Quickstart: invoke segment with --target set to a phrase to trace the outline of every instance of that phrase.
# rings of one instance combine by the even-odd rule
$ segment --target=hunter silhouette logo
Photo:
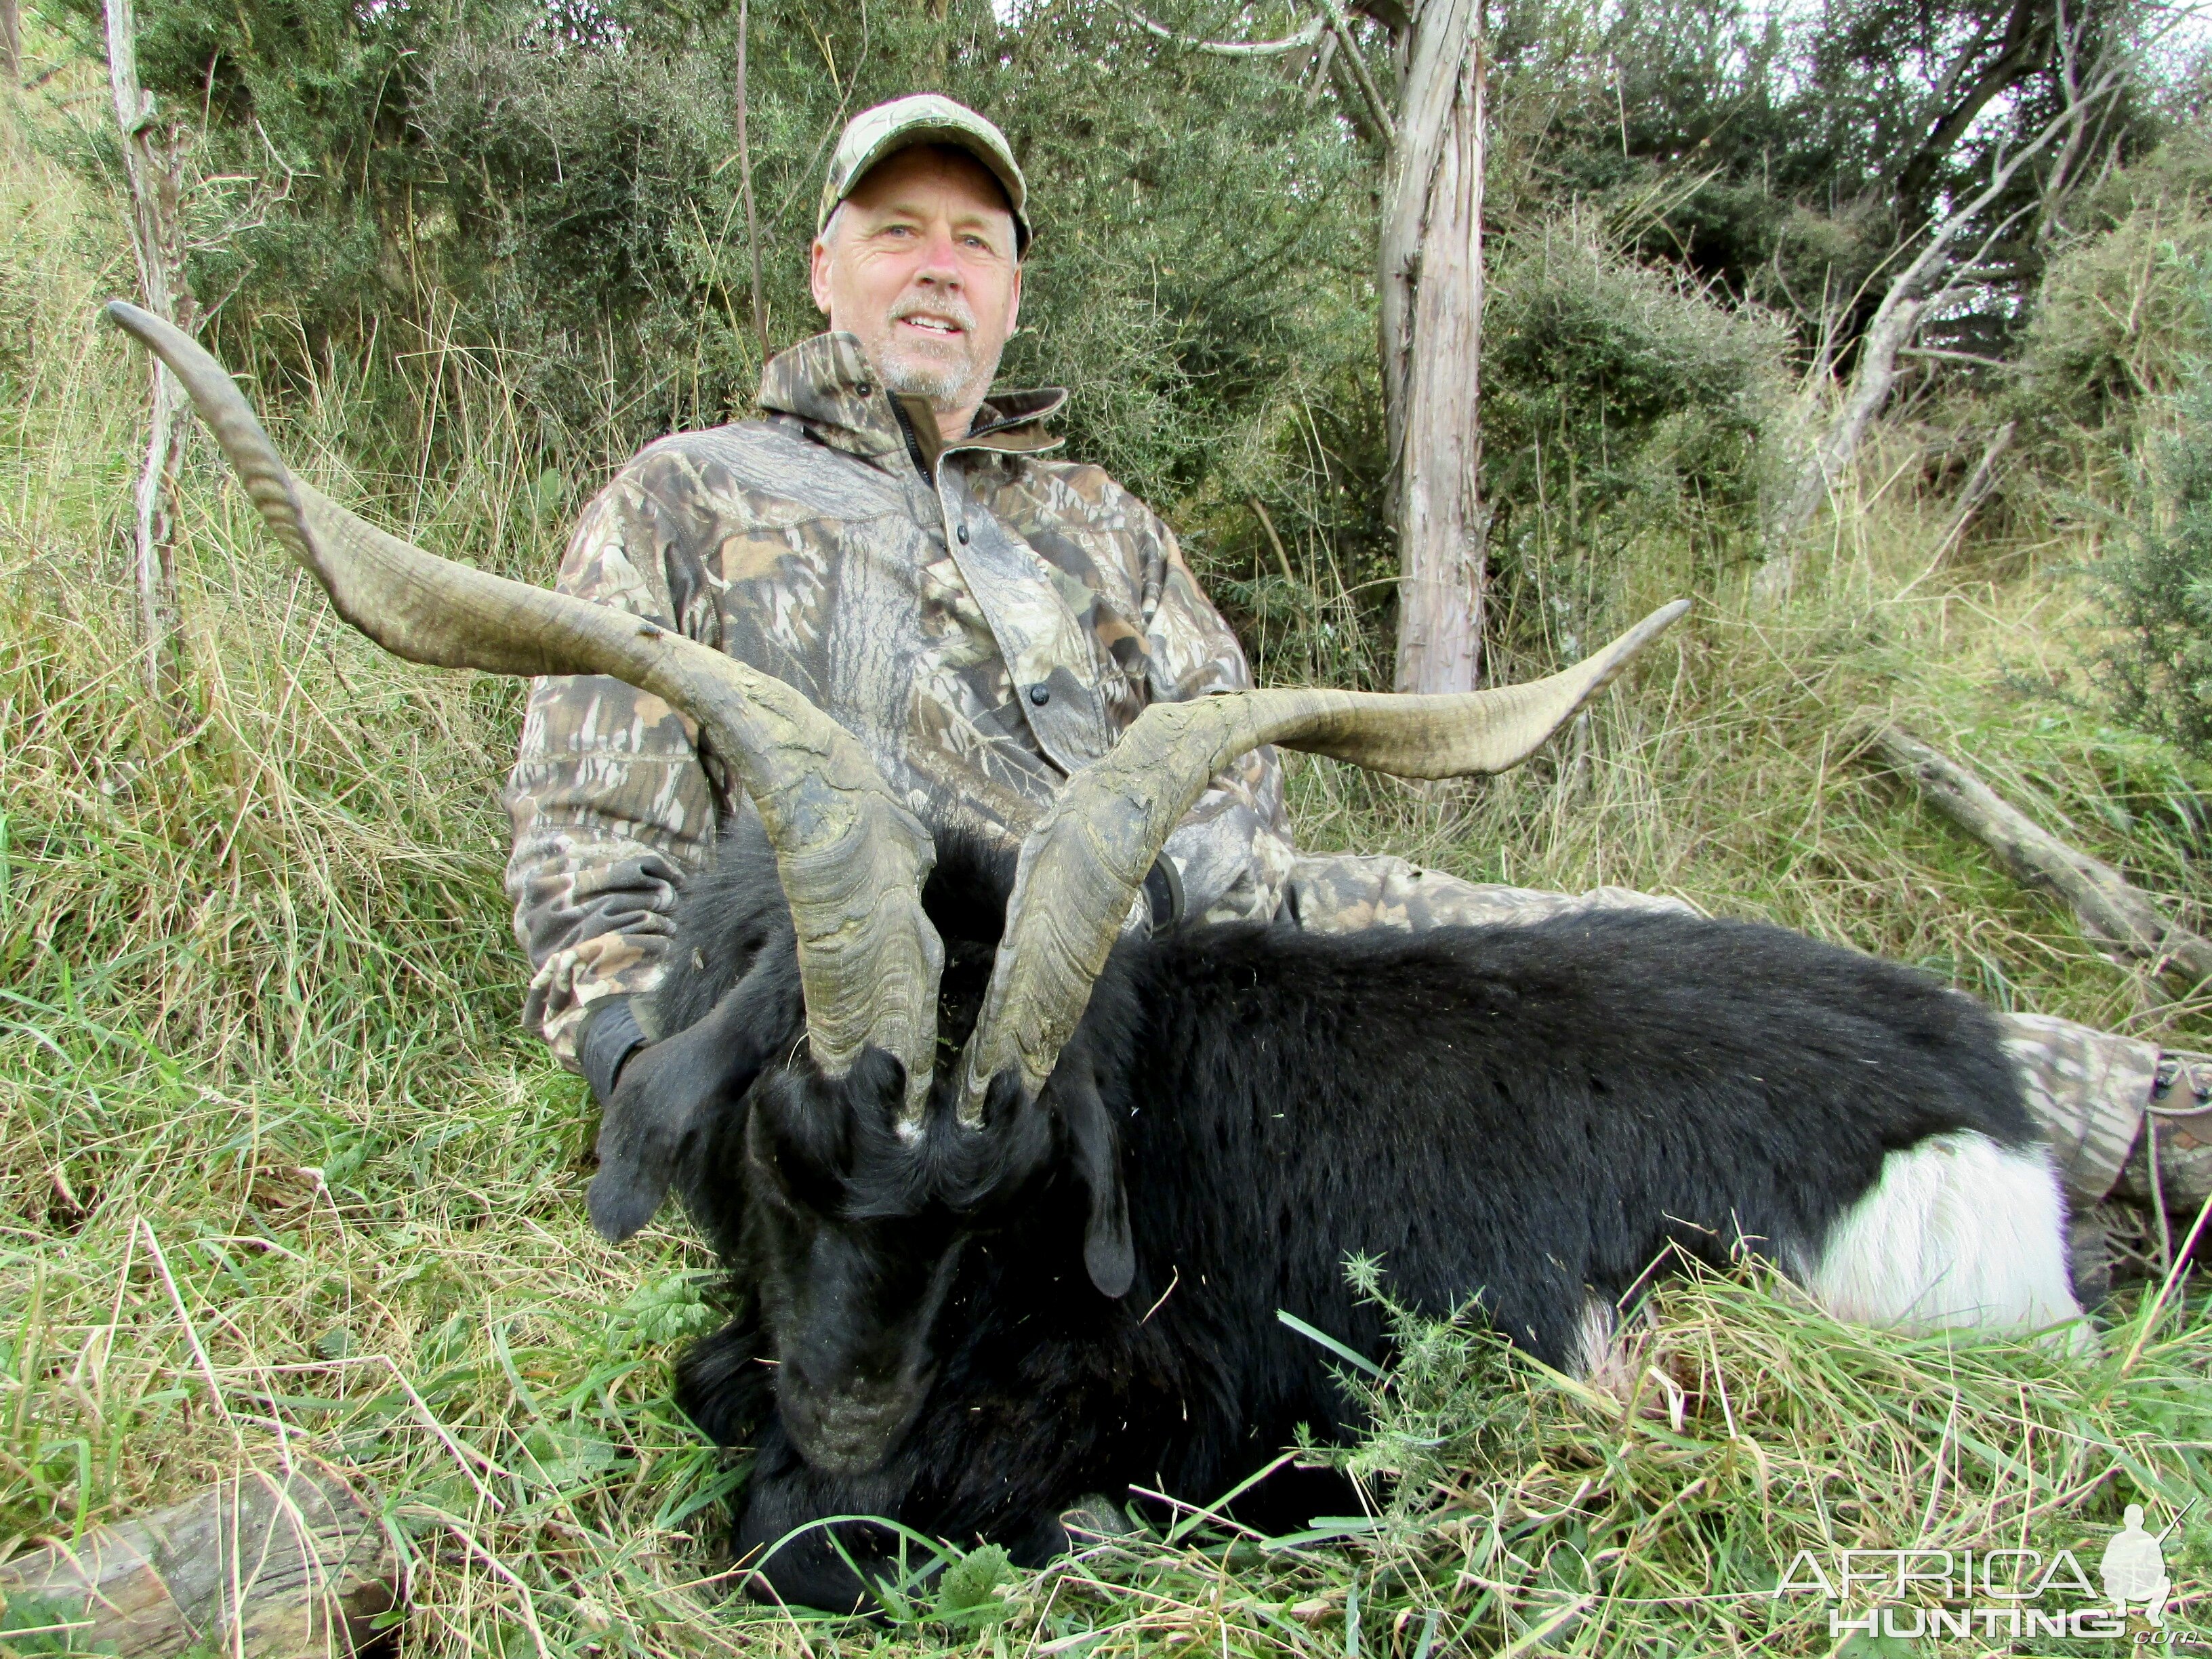
[[[2172,1582],[2166,1571],[2160,1535],[2153,1535],[2142,1528],[2144,1511],[2140,1504],[2127,1505],[2124,1528],[2107,1543],[2100,1564],[2106,1594],[2121,1617],[2138,1610],[2153,1626],[2163,1626],[2166,1604],[2172,1593]]]

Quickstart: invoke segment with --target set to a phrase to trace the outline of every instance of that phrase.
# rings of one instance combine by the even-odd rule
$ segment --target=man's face
[[[1000,184],[982,165],[959,149],[917,145],[896,153],[868,172],[812,246],[811,289],[831,328],[857,334],[872,366],[890,389],[928,398],[949,437],[960,434],[986,394],[1018,318],[1021,288],[1014,222]]]

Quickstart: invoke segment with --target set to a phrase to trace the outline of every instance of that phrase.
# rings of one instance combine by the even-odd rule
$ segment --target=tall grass
[[[1826,1651],[1822,1605],[1766,1593],[1800,1547],[2099,1547],[2130,1499],[2164,1517],[2212,1490],[2212,1325],[2195,1290],[2118,1304],[2100,1357],[2069,1360],[2008,1344],[1899,1340],[1830,1326],[1768,1285],[1703,1280],[1672,1290],[1619,1385],[1603,1392],[1547,1376],[1455,1326],[1407,1328],[1401,1364],[1376,1392],[1377,1436],[1352,1455],[1373,1506],[1293,1541],[1257,1540],[1202,1516],[1100,1545],[1034,1575],[971,1557],[950,1604],[924,1589],[884,1627],[830,1625],[728,1601],[717,1551],[720,1504],[740,1481],[665,1404],[672,1346],[716,1317],[707,1260],[674,1222],[615,1252],[584,1223],[586,1093],[513,1029],[523,975],[498,887],[505,827],[495,798],[519,710],[507,684],[391,662],[336,623],[201,447],[185,478],[183,568],[192,718],[153,741],[137,695],[125,524],[144,371],[93,309],[131,281],[113,204],[51,161],[35,138],[99,90],[88,70],[0,112],[0,1530],[65,1539],[255,1462],[325,1459],[374,1481],[410,1565],[405,1650],[535,1654],[968,1650],[994,1654]],[[1310,845],[1397,850],[1470,877],[1569,890],[1614,882],[1778,920],[1929,966],[1992,1000],[2154,1033],[2203,1033],[2205,1012],[2115,966],[1861,758],[1855,732],[1880,714],[1954,744],[2058,830],[2198,913],[2206,906],[2197,775],[2156,744],[2108,731],[2079,696],[2085,611],[2064,571],[2080,546],[1944,550],[1949,503],[1920,484],[1901,436],[1869,454],[1822,567],[1789,612],[1753,619],[1723,590],[1549,758],[1490,784],[1423,793],[1318,764],[1296,769],[1296,810]],[[544,579],[583,479],[549,478],[502,398],[497,364],[427,361],[419,390],[457,464],[431,489],[355,428],[344,364],[270,416],[280,443],[311,476],[426,542]],[[1691,554],[1658,537],[1641,546],[1615,621],[1695,583]],[[2212,1565],[2202,1505],[2168,1549],[2193,1626]],[[1300,616],[1355,615],[1316,570]]]

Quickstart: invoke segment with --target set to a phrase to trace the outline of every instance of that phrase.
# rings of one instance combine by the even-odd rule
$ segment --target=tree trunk
[[[1381,348],[1389,443],[1395,463],[1401,568],[1395,685],[1400,691],[1442,692],[1471,690],[1479,672],[1487,522],[1477,499],[1480,438],[1477,420],[1482,278],[1480,221],[1484,151],[1483,74],[1474,0],[1424,0],[1412,16],[1379,261]]]
[[[105,17],[111,84],[121,136],[131,205],[131,234],[146,308],[189,332],[196,327],[197,308],[183,275],[183,242],[179,218],[181,189],[173,152],[162,143],[154,119],[152,98],[139,85],[135,58],[135,15],[131,0],[106,0]],[[177,635],[179,619],[173,558],[174,481],[191,423],[182,417],[186,396],[173,377],[149,353],[153,384],[149,442],[136,493],[135,568],[145,684],[155,710],[166,720],[182,714],[182,669]]]
[[[18,84],[21,80],[21,33],[19,0],[0,0],[0,77],[9,84]]]
[[[122,1659],[166,1659],[193,1650],[241,1659],[307,1659],[354,1653],[374,1640],[373,1619],[396,1606],[398,1567],[376,1509],[335,1476],[299,1469],[283,1476],[249,1474],[167,1509],[94,1531],[80,1540],[27,1553],[0,1565],[0,1597],[4,1597],[11,1649],[24,1646],[20,1632],[45,1638],[30,1650],[113,1653]]]

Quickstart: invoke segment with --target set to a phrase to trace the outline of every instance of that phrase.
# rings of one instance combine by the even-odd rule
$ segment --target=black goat
[[[107,312],[178,374],[268,524],[356,628],[410,659],[514,674],[613,674],[679,708],[759,817],[774,861],[741,844],[696,891],[658,1014],[668,1037],[634,1057],[608,1105],[592,1212],[611,1237],[635,1230],[674,1181],[757,1296],[757,1322],[702,1343],[684,1366],[684,1396],[703,1428],[730,1439],[773,1391],[740,1537],[750,1547],[836,1513],[878,1512],[937,1532],[1000,1537],[1030,1558],[1057,1547],[1059,1508],[1084,1492],[1150,1479],[1202,1498],[1263,1464],[1300,1423],[1340,1432],[1348,1409],[1318,1351],[1276,1323],[1279,1308],[1371,1349],[1383,1332],[1341,1279],[1347,1253],[1380,1257],[1398,1297],[1437,1313],[1473,1300],[1507,1337],[1554,1365],[1585,1365],[1603,1351],[1617,1308],[1673,1250],[1716,1263],[1755,1249],[1844,1317],[2032,1329],[2078,1315],[2065,1280],[2060,1197],[1985,1013],[1906,970],[1771,929],[1663,915],[1576,915],[1532,927],[1324,938],[1249,927],[1115,943],[1158,853],[1212,776],[1237,756],[1273,742],[1416,778],[1498,772],[1527,758],[1687,608],[1668,605],[1579,663],[1536,683],[1436,697],[1284,689],[1152,705],[1042,807],[1012,871],[934,839],[852,732],[788,684],[649,621],[447,562],[382,532],[292,477],[216,360],[167,323],[118,301]],[[766,1561],[769,1581],[791,1600],[848,1606],[865,1590],[818,1528]],[[883,1545],[856,1522],[844,1541],[864,1567]]]
[[[1243,925],[1121,943],[1043,1093],[996,1088],[981,1133],[955,1122],[947,1075],[918,1136],[897,1127],[902,1071],[880,1051],[836,1083],[799,1060],[800,1001],[772,860],[742,842],[687,892],[661,1022],[746,1035],[644,1050],[610,1121],[690,1127],[617,1155],[592,1194],[601,1220],[638,1167],[672,1174],[757,1304],[683,1360],[681,1403],[714,1439],[758,1445],[738,1545],[755,1552],[826,1516],[879,1514],[939,1536],[993,1538],[1033,1561],[1065,1547],[1058,1515],[1081,1495],[1141,1484],[1205,1501],[1267,1464],[1304,1423],[1326,1438],[1354,1426],[1327,1353],[1277,1321],[1283,1309],[1371,1353],[1385,1343],[1383,1316],[1346,1284],[1347,1254],[1379,1258],[1395,1297],[1435,1314],[1474,1301],[1499,1332],[1551,1366],[1577,1371],[1602,1357],[1617,1310],[1675,1253],[1720,1267],[1747,1249],[1775,1262],[1843,1317],[2034,1328],[2076,1316],[2064,1277],[2059,1200],[1990,1017],[1971,1000],[1901,967],[1770,927],[1662,914],[1593,912],[1523,926],[1325,936]],[[948,946],[944,1035],[963,1036],[988,969],[1006,872],[966,848],[945,848],[925,900]],[[762,1571],[787,1601],[848,1607],[865,1591],[820,1528],[770,1555]],[[1242,1511],[1263,1526],[1312,1514],[1316,1496],[1274,1476]],[[842,1548],[867,1571],[896,1540],[881,1528],[840,1524]]]

